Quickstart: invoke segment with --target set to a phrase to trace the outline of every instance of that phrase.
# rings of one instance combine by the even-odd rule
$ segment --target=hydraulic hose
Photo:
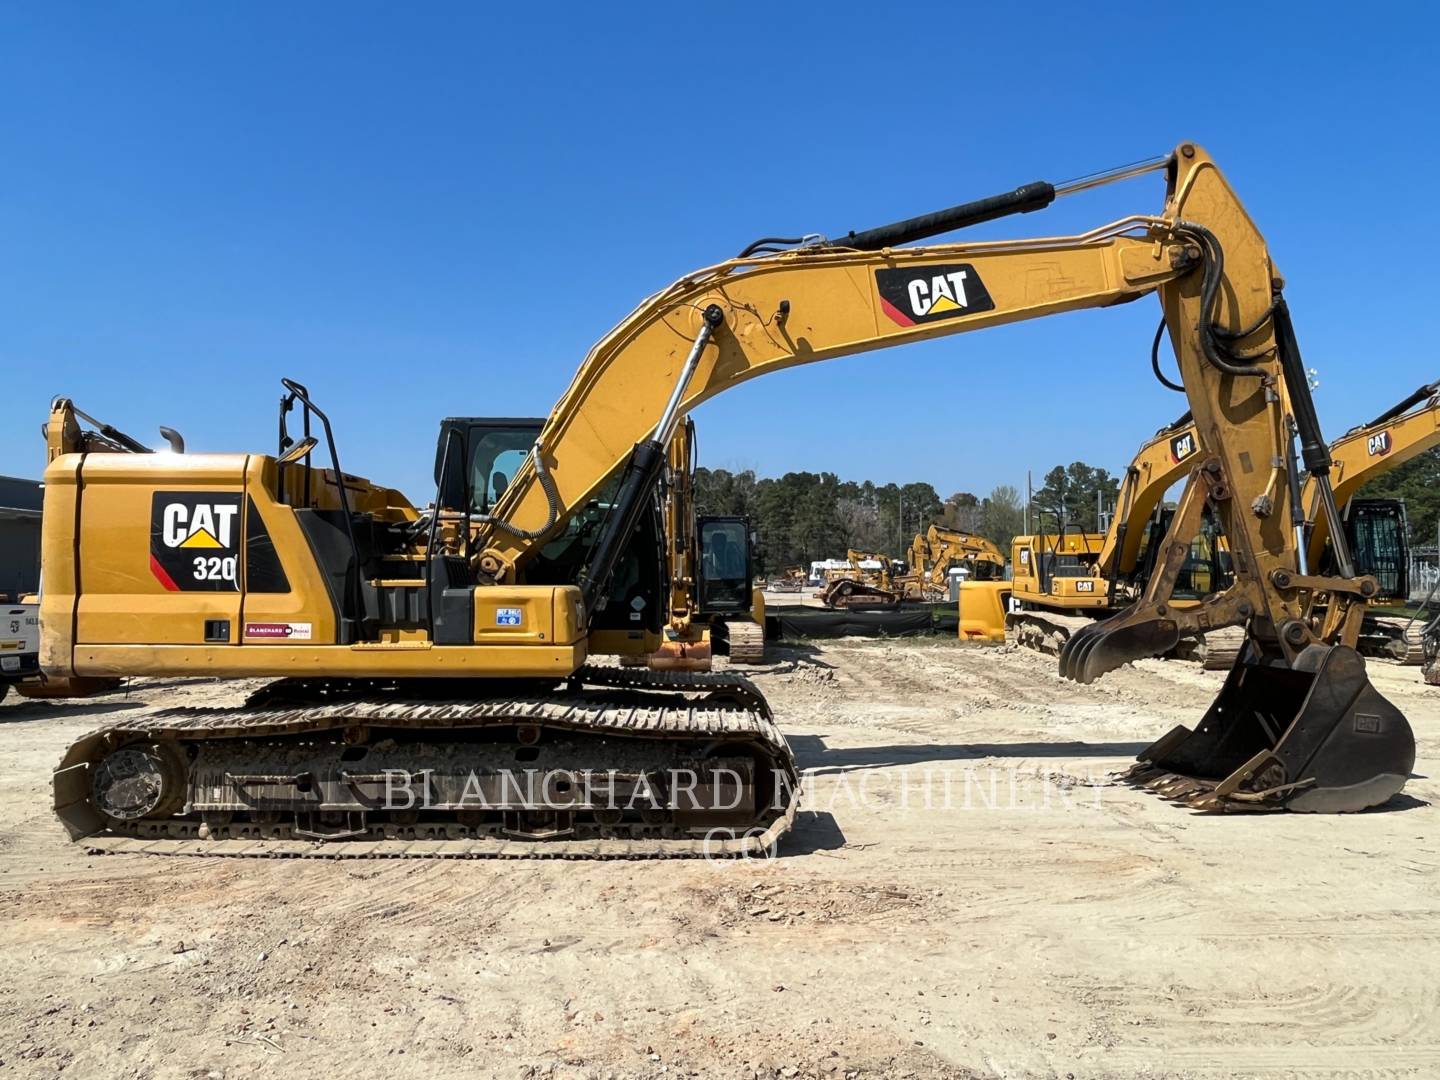
[[[522,540],[536,540],[550,531],[558,518],[560,498],[556,486],[543,461],[543,448],[541,440],[537,439],[531,452],[538,481],[547,498],[547,519],[540,528],[532,530],[522,529],[500,517],[488,514],[476,514],[473,520],[483,525],[490,526]]]
[[[1218,332],[1212,320],[1224,268],[1224,254],[1218,239],[1210,229],[1197,223],[1183,220],[1176,223],[1176,231],[1193,235],[1200,243],[1205,253],[1201,298],[1199,335],[1202,352],[1210,364],[1224,373],[1238,377],[1265,377],[1265,371],[1257,365],[1244,365],[1233,363],[1231,358],[1224,356],[1216,339]],[[1252,333],[1264,322],[1264,317],[1253,326],[1233,336],[1237,338],[1247,333]],[[1272,313],[1267,311],[1265,318]]]
[[[1167,389],[1178,392],[1185,392],[1185,387],[1181,384],[1173,382],[1162,372],[1160,364],[1159,353],[1160,344],[1167,326],[1165,319],[1161,318],[1151,346],[1151,362],[1152,370],[1157,380]]]

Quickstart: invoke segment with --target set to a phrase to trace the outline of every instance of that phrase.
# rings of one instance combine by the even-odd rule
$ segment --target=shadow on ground
[[[1117,742],[1095,743],[1076,742],[950,743],[889,745],[865,747],[829,748],[820,735],[791,735],[788,740],[796,755],[798,768],[812,775],[836,774],[858,770],[903,766],[940,761],[958,761],[991,758],[1066,758],[1085,757],[1108,758],[1132,758],[1151,744],[1143,742]]]
[[[0,707],[0,724],[16,723],[66,718],[83,714],[98,715],[111,712],[143,708],[145,703],[137,701],[98,701],[81,699],[62,703],[39,700],[23,700],[17,704]]]
[[[790,833],[780,840],[777,853],[779,857],[791,857],[838,850],[845,847],[846,839],[834,815],[824,811],[804,811],[797,814],[794,825]]]

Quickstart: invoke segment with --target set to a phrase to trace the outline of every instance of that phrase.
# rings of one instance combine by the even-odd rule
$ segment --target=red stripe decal
[[[881,302],[882,310],[896,323],[903,326],[911,326],[915,325],[914,321],[882,297]]]
[[[153,554],[150,555],[150,568],[153,574],[168,591],[181,591],[170,576],[157,560]]]

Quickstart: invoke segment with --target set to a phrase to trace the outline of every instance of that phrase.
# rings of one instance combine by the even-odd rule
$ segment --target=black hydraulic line
[[[754,254],[759,250],[769,245],[794,246],[804,243],[805,238],[762,237],[753,242],[741,251],[737,257],[742,259]]]
[[[1225,355],[1217,339],[1219,331],[1212,320],[1224,271],[1224,253],[1218,239],[1210,229],[1195,222],[1181,221],[1176,225],[1177,231],[1189,233],[1197,239],[1205,253],[1201,294],[1199,336],[1203,354],[1211,365],[1226,374],[1239,377],[1265,377],[1265,370],[1257,365],[1237,364],[1234,357]],[[1254,332],[1258,324],[1243,332]]]
[[[1426,385],[1422,386],[1406,398],[1361,427],[1375,426],[1384,423],[1401,415],[1414,406],[1435,396],[1440,390],[1440,380]]]
[[[1166,427],[1161,429],[1156,435],[1174,431],[1184,426],[1191,424],[1193,420],[1193,411],[1188,410]]]
[[[1108,569],[1107,606],[1113,608],[1117,597],[1119,572],[1118,565],[1118,554],[1123,551],[1128,531],[1128,524],[1135,488],[1139,481],[1138,470],[1132,465],[1127,468],[1124,488],[1125,496],[1125,505],[1122,513],[1117,506],[1118,519],[1116,529],[1116,560]]]
[[[1278,357],[1293,411],[1292,415],[1301,447],[1301,456],[1310,475],[1314,479],[1321,506],[1330,529],[1331,550],[1340,576],[1349,579],[1357,575],[1340,514],[1336,505],[1330,480],[1331,455],[1323,437],[1287,304],[1282,295],[1277,293],[1273,309],[1273,325]]]
[[[1289,497],[1292,526],[1296,533],[1298,567],[1302,573],[1308,573],[1308,546],[1312,530],[1311,523],[1306,520],[1306,512],[1303,504],[1300,471],[1295,450],[1296,425],[1293,416],[1285,416],[1287,434],[1285,451],[1287,462]]]
[[[101,435],[131,452],[138,453],[153,453],[154,451],[108,423],[100,423],[96,425],[96,429]]]
[[[1056,196],[1056,187],[1049,182],[1037,181],[1003,193],[860,232],[851,232],[830,241],[835,246],[859,250],[873,250],[900,245],[1015,214],[1032,212],[1049,206]]]
[[[1157,380],[1166,388],[1178,392],[1185,392],[1185,387],[1181,384],[1173,382],[1162,372],[1160,364],[1159,351],[1160,344],[1167,326],[1166,322],[1162,316],[1151,346],[1151,362],[1152,370]],[[1186,419],[1190,414],[1187,411]]]
[[[851,231],[828,242],[833,246],[861,250],[876,250],[908,243],[1015,214],[1032,212],[1049,206],[1056,198],[1124,180],[1169,167],[1173,157],[1168,154],[1137,161],[1056,184],[1045,181],[1036,181],[1007,192],[860,232]],[[805,239],[762,238],[746,248],[739,257],[743,258],[770,244],[793,245],[805,243]]]

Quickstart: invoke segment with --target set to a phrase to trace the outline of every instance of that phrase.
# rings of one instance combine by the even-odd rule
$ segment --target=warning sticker
[[[312,624],[307,622],[288,623],[283,621],[272,623],[246,623],[244,627],[244,636],[248,638],[301,640],[310,640],[312,635]]]

